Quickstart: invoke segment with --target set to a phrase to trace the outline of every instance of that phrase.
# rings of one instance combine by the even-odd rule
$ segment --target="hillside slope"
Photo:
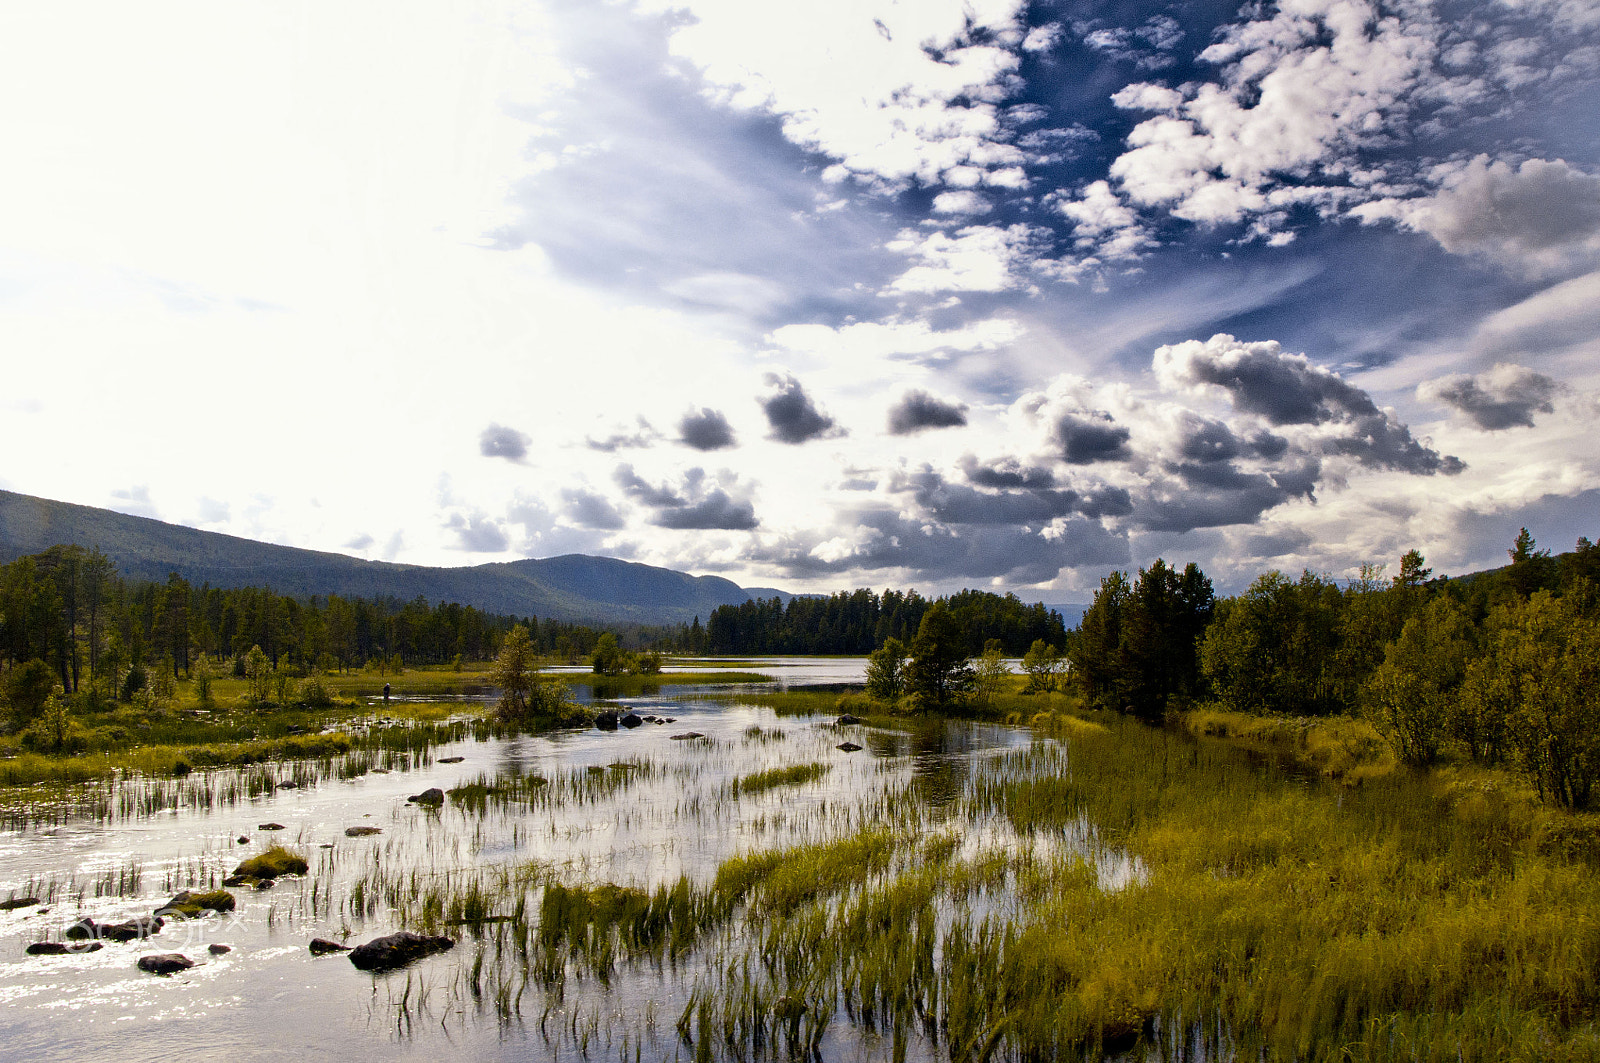
[[[101,550],[128,577],[160,581],[175,571],[194,584],[230,587],[256,585],[294,596],[328,595],[455,601],[492,612],[581,621],[661,623],[687,622],[697,615],[704,620],[718,604],[739,604],[752,597],[790,596],[768,588],[745,589],[722,577],[700,576],[615,559],[575,555],[450,568],[395,564],[271,544],[99,509],[0,490],[0,562],[68,543]]]

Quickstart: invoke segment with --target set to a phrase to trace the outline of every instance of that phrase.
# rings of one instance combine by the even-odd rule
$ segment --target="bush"
[[[325,708],[333,704],[333,698],[326,685],[320,677],[310,676],[300,681],[298,688],[298,697],[300,701],[313,708]]]

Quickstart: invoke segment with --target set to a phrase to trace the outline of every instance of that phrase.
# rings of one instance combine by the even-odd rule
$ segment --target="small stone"
[[[699,739],[705,737],[703,733],[695,731],[690,731],[669,736],[671,740],[688,740]]]
[[[231,946],[218,943],[213,943],[208,946],[208,952],[212,955],[224,955],[232,951]]]
[[[438,758],[436,762],[440,764],[452,764],[461,763],[466,759],[462,756],[454,756],[448,757]]]
[[[295,789],[299,787],[299,783],[292,781],[287,781],[276,784],[278,789]]]
[[[345,829],[344,834],[348,837],[362,837],[380,834],[382,832],[381,828],[366,826],[353,826]]]
[[[314,955],[320,956],[332,953],[350,951],[352,947],[320,937],[312,939],[309,945],[309,951]]]
[[[79,943],[53,942],[40,942],[29,945],[25,951],[30,955],[69,955],[99,951],[104,947],[102,942],[96,940]]]
[[[452,938],[426,936],[407,931],[397,933],[378,938],[357,947],[350,952],[351,963],[363,971],[387,970],[399,967],[431,954],[453,948],[455,944]]]
[[[845,742],[838,745],[836,748],[847,753],[861,750],[864,747],[852,742]]]
[[[249,844],[250,840],[248,836],[240,835],[236,840],[238,844],[243,845]]]
[[[279,823],[265,823],[259,825],[257,829],[261,831],[277,831],[285,829],[284,825]]]
[[[151,973],[161,975],[169,975],[194,967],[194,962],[179,953],[167,953],[165,954],[153,954],[140,957],[137,962],[138,969]]]

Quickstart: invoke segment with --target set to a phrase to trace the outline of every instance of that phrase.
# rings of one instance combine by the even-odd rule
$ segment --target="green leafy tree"
[[[217,668],[210,656],[201,653],[196,659],[191,669],[191,674],[195,696],[202,706],[212,705],[213,695],[213,685],[217,676]]]
[[[592,669],[595,674],[606,675],[621,675],[626,667],[625,656],[615,636],[609,632],[600,634],[591,657]]]
[[[973,665],[974,675],[972,690],[972,699],[983,704],[991,704],[1004,689],[1007,680],[1012,674],[1004,658],[1004,654],[999,639],[991,639]]]
[[[4,691],[8,705],[13,726],[18,729],[26,728],[39,716],[57,684],[57,678],[49,664],[41,659],[35,658],[15,667],[5,677]]]
[[[942,602],[934,602],[925,612],[910,648],[910,658],[906,673],[906,686],[909,693],[920,696],[925,702],[935,706],[953,704],[964,701],[970,696],[974,680],[973,670],[968,663],[965,634],[958,620]]]
[[[1041,639],[1036,639],[1020,661],[1027,678],[1023,693],[1031,694],[1051,692],[1058,689],[1064,674],[1065,659],[1057,648]]]
[[[502,716],[519,717],[528,712],[528,696],[534,684],[538,661],[527,628],[517,624],[505,637],[490,673],[490,681],[502,691],[498,706]]]
[[[1433,599],[1423,612],[1407,620],[1398,638],[1387,646],[1382,663],[1371,673],[1363,693],[1367,716],[1404,762],[1416,765],[1432,763],[1452,730],[1453,718],[1459,716],[1460,688],[1466,676],[1468,662],[1475,650],[1472,626],[1458,603],[1447,597]]]
[[[1195,697],[1202,685],[1197,644],[1216,608],[1211,582],[1193,562],[1180,572],[1158,558],[1149,568],[1140,570],[1136,583],[1119,571],[1105,577],[1068,650],[1073,672],[1091,705],[1133,713],[1147,719],[1159,719],[1174,701]]]
[[[1275,570],[1258,577],[1244,594],[1218,604],[1215,622],[1207,630],[1201,649],[1201,664],[1218,700],[1231,710],[1255,714],[1324,715],[1349,709],[1338,697],[1328,665],[1336,659],[1343,596],[1335,584],[1307,571],[1296,581]]]
[[[872,698],[891,702],[897,699],[905,692],[907,651],[903,643],[897,638],[891,636],[878,648],[869,655],[866,670],[866,693]]]
[[[1528,601],[1502,607],[1491,620],[1486,654],[1470,663],[1462,696],[1479,718],[1503,726],[1511,753],[1544,797],[1573,810],[1591,807],[1600,775],[1600,701],[1594,694],[1600,687],[1600,620],[1586,613],[1574,598],[1556,599],[1547,591],[1537,591]]]
[[[70,703],[62,687],[56,686],[48,696],[39,715],[25,736],[25,742],[31,747],[45,752],[62,753],[70,751],[73,746],[81,746],[81,741],[73,741],[79,730],[72,717]]]
[[[259,645],[253,645],[243,659],[243,667],[249,696],[252,702],[259,704],[267,703],[271,694],[272,678],[271,661]]]

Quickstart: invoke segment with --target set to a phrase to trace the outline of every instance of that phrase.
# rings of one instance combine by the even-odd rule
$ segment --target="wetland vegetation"
[[[1591,810],[1596,772],[1594,548],[1551,559],[1519,539],[1509,569],[1468,580],[1431,580],[1420,554],[1351,584],[1269,573],[1236,598],[1215,599],[1202,573],[1165,566],[1108,577],[1079,631],[1059,644],[1035,638],[1013,675],[1002,642],[972,645],[947,603],[931,602],[908,637],[884,636],[850,690],[755,685],[761,661],[663,675],[544,671],[529,629],[508,626],[495,661],[316,676],[328,703],[299,705],[221,667],[201,704],[197,676],[179,680],[170,706],[111,701],[104,717],[73,710],[83,732],[143,728],[135,746],[23,754],[3,766],[89,764],[84,802],[51,818],[30,793],[8,828],[44,852],[42,826],[92,814],[103,823],[215,823],[198,847],[175,838],[161,862],[133,855],[46,874],[0,865],[13,898],[61,906],[60,927],[117,903],[150,907],[183,889],[207,897],[245,873],[230,924],[264,959],[314,935],[353,942],[398,929],[456,937],[457,948],[386,976],[318,966],[320,993],[368,992],[388,1037],[449,1039],[452,1051],[629,1059],[955,1059],[1579,1060],[1600,1057],[1600,813]],[[577,694],[621,698],[638,714],[679,717],[678,728],[561,729]],[[234,840],[234,808],[275,822]],[[440,789],[438,802],[405,802],[420,774]],[[195,925],[219,926],[224,916],[196,902]]]

